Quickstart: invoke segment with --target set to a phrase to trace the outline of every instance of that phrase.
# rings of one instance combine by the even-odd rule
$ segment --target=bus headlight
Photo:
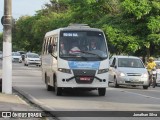
[[[102,69],[98,70],[98,74],[100,74],[105,73],[109,71],[108,67],[107,69]]]
[[[62,68],[58,68],[58,71],[71,74],[71,70],[69,69]]]

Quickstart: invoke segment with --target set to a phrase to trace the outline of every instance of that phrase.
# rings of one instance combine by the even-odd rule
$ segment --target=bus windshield
[[[104,35],[102,32],[96,31],[61,31],[60,35],[59,48],[59,57],[66,60],[82,61],[86,60],[88,61],[103,60],[107,58],[108,56],[107,51],[107,47]]]

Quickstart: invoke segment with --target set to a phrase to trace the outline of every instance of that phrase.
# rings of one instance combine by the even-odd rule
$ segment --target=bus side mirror
[[[110,65],[110,67],[114,67],[116,70],[117,66],[115,65]]]
[[[53,51],[53,46],[50,44],[48,47],[48,53],[52,53]]]
[[[111,63],[110,67],[114,67],[113,63],[112,65]]]

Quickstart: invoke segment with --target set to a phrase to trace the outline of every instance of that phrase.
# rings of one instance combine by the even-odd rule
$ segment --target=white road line
[[[160,92],[160,90],[150,90],[148,91]],[[144,89],[144,91],[145,91],[145,90]]]
[[[133,94],[141,96],[148,98],[151,98],[160,100],[160,98],[150,96],[137,93],[123,90],[118,88],[107,88],[107,90],[115,90],[119,91]],[[150,91],[154,91],[158,92],[160,91],[152,90]],[[146,89],[145,91],[147,91]]]
[[[124,92],[133,94],[141,96],[148,98],[151,98],[160,100],[160,98],[150,96],[137,93],[126,91],[122,91]]]

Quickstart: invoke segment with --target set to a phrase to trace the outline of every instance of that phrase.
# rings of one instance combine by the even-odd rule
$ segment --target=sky
[[[49,3],[49,0],[12,0],[12,17],[15,19],[17,19],[21,16],[28,15],[33,16],[36,12],[38,10],[42,9],[42,7],[43,7],[45,3]],[[0,20],[1,18],[4,14],[4,0],[0,0]],[[1,23],[0,24],[0,32],[4,31],[3,30],[3,27]]]

